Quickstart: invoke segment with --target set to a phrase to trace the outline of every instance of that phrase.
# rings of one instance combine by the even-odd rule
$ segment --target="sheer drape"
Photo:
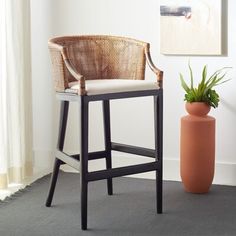
[[[30,0],[0,0],[0,188],[7,188],[9,183],[21,183],[26,176],[31,176],[33,171],[32,148],[32,122],[31,99],[31,80],[30,45]]]

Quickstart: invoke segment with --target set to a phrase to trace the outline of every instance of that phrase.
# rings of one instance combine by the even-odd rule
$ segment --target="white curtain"
[[[22,183],[26,176],[31,176],[33,171],[32,146],[32,135],[31,82],[30,33],[30,0],[0,0],[0,188],[7,188],[10,183]]]

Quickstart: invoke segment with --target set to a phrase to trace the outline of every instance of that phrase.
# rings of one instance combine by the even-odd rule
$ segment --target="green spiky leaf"
[[[218,94],[213,88],[230,80],[231,79],[224,79],[227,74],[229,68],[231,67],[224,67],[216,71],[208,78],[207,77],[207,65],[204,66],[202,72],[202,77],[200,82],[197,87],[194,87],[194,81],[193,72],[190,63],[188,63],[188,67],[190,76],[190,85],[187,84],[184,79],[183,75],[180,72],[180,77],[181,85],[185,91],[184,100],[188,102],[204,102],[215,108],[218,107],[219,101],[219,96]]]

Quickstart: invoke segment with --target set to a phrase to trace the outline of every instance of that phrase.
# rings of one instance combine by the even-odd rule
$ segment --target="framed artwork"
[[[222,0],[160,0],[160,50],[162,54],[183,55],[222,55],[221,30],[221,24]]]

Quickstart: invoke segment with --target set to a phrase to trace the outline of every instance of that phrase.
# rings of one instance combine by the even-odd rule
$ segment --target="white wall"
[[[236,160],[234,148],[234,143],[236,139],[236,129],[234,125],[236,120],[236,93],[234,92],[236,84],[235,68],[236,54],[236,17],[234,11],[236,7],[236,1],[230,0],[224,0],[223,44],[226,48],[223,56],[213,57],[205,57],[166,56],[159,54],[159,1],[153,0],[79,0],[54,0],[54,7],[44,1],[35,1],[34,17],[42,20],[39,26],[40,35],[37,29],[33,33],[34,41],[39,42],[40,47],[33,46],[37,56],[34,57],[35,74],[34,79],[35,93],[34,103],[35,107],[34,112],[35,147],[40,149],[44,145],[50,149],[53,137],[51,125],[45,116],[53,117],[51,91],[48,72],[48,55],[42,50],[47,50],[44,44],[49,34],[49,23],[51,18],[51,31],[53,35],[84,34],[107,34],[127,36],[150,42],[152,56],[155,63],[165,72],[164,81],[164,168],[165,179],[179,179],[179,141],[180,117],[185,114],[184,108],[183,95],[178,76],[179,71],[187,75],[187,63],[190,58],[194,72],[200,71],[204,64],[208,64],[209,70],[211,72],[223,66],[233,66],[230,76],[232,80],[218,89],[222,99],[219,108],[210,112],[217,119],[216,151],[216,166],[215,183],[236,185]],[[152,122],[152,100],[146,98],[121,105],[121,101],[113,102],[112,111],[112,134],[113,140],[148,147],[153,147]],[[91,107],[90,126],[91,124],[90,150],[97,150],[103,147],[101,118],[100,105],[94,104]],[[71,137],[65,145],[69,151],[77,151],[77,137],[73,131],[79,127],[73,125],[76,123],[77,115],[76,105],[72,105],[69,133]],[[136,157],[129,161],[122,155],[119,160],[114,161],[115,165],[121,165],[121,160],[130,163],[136,162]],[[42,124],[46,124],[47,138],[43,140]],[[154,79],[154,75],[150,71],[146,71],[148,79]],[[49,8],[40,10],[39,6],[42,3]],[[92,168],[101,166],[101,162],[92,164]],[[148,178],[153,175],[144,175]],[[43,68],[38,68],[39,63]]]
[[[33,111],[33,148],[35,163],[35,171],[38,172],[50,168],[52,161],[54,147],[55,125],[54,119],[55,109],[55,97],[53,91],[50,67],[49,55],[47,45],[48,38],[52,36],[52,27],[51,20],[53,8],[51,1],[45,0],[31,0],[31,24],[32,58],[32,79]]]

